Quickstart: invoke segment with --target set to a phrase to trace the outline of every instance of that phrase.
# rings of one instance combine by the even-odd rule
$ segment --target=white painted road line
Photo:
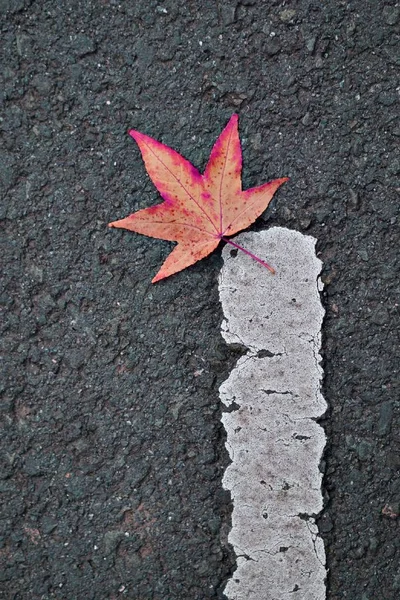
[[[227,447],[232,461],[225,473],[222,485],[231,492],[233,502],[232,527],[229,538],[237,556],[237,568],[224,590],[229,600],[323,600],[326,596],[325,580],[326,576],[324,547],[313,518],[321,511],[323,504],[319,466],[325,443],[325,431],[314,421],[327,410],[320,389],[322,371],[320,361],[321,328],[324,312],[320,299],[318,278],[322,264],[315,254],[315,239],[284,228],[273,228],[259,233],[246,233],[235,238],[240,244],[276,268],[277,274],[273,276],[259,264],[240,251],[234,257],[228,244],[223,251],[224,265],[221,272],[219,290],[225,318],[221,329],[227,343],[244,345],[249,351],[238,362],[227,381],[220,388],[221,401],[233,411],[223,413],[222,420],[227,432]]]

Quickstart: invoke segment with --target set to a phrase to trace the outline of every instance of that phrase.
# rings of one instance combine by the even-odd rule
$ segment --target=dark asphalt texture
[[[394,0],[204,1],[1,0],[1,216],[6,239],[3,248],[2,325],[5,369],[1,387],[1,488],[0,597],[9,600],[187,600],[219,599],[236,562],[227,541],[231,509],[229,496],[220,485],[228,460],[220,421],[219,384],[226,378],[242,349],[227,347],[220,335],[221,310],[217,289],[221,252],[154,286],[149,282],[172,247],[169,243],[106,228],[108,222],[160,201],[127,130],[133,127],[172,146],[203,170],[213,143],[233,112],[239,112],[244,156],[244,187],[251,187],[276,177],[291,177],[254,229],[280,224],[316,236],[324,268],[326,318],[323,332],[324,392],[330,408],[322,422],[329,437],[324,464],[326,509],[318,522],[326,545],[329,572],[328,600],[394,600],[400,596],[398,516],[400,495],[399,465],[399,153],[399,6]]]

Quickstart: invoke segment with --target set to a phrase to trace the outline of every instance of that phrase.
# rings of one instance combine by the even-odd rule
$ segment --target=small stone
[[[75,349],[71,349],[65,353],[65,358],[66,362],[71,369],[75,370],[81,368],[89,360],[89,356],[85,350]]]
[[[385,306],[381,305],[379,305],[376,310],[372,313],[371,317],[371,321],[376,324],[379,325],[383,325],[388,322],[389,318],[388,312]]]
[[[389,542],[385,545],[384,554],[385,558],[388,559],[392,558],[396,553],[396,548],[394,544]],[[393,506],[392,507],[396,515],[398,516],[398,509],[397,512]]]
[[[319,531],[323,533],[327,533],[333,529],[333,524],[329,516],[324,515],[318,523]]]
[[[277,54],[278,54],[281,49],[281,46],[279,40],[275,37],[267,41],[265,48],[266,54],[269,56],[273,56]]]
[[[397,99],[396,94],[388,92],[382,92],[378,95],[377,100],[377,102],[385,106],[390,106],[396,103]]]
[[[94,41],[87,36],[83,34],[79,34],[72,37],[72,50],[78,57],[82,57],[86,55],[95,52],[96,48]]]
[[[361,487],[365,485],[366,479],[366,474],[365,472],[355,468],[354,468],[350,470],[349,475],[350,480],[352,483],[350,484],[356,487]]]
[[[53,87],[50,79],[48,76],[40,74],[36,74],[32,79],[32,86],[42,95],[48,95]]]
[[[23,472],[32,477],[44,475],[47,471],[46,465],[42,459],[32,456],[28,456],[25,460],[23,467]]]
[[[315,214],[316,219],[318,223],[322,224],[325,220],[329,219],[330,215],[329,216],[329,211],[325,206],[324,208],[318,209]]]
[[[33,55],[31,37],[25,34],[16,34],[16,44],[18,55],[22,57],[29,57]]]
[[[369,541],[369,549],[371,553],[375,554],[379,546],[379,540],[375,537],[371,537]]]
[[[285,207],[281,207],[280,212],[279,210],[280,215],[285,221],[289,221],[294,218],[294,214],[289,208],[284,206]]]
[[[305,39],[305,43],[306,47],[310,54],[312,54],[314,51],[317,39],[317,37],[315,36],[310,37]]]
[[[400,65],[400,54],[395,46],[385,45],[387,46],[383,46],[383,51],[389,59],[392,62],[397,65]]]
[[[296,14],[296,10],[290,9],[284,9],[279,15],[281,21],[286,22],[292,21]]]
[[[53,532],[56,528],[58,524],[58,522],[54,519],[50,517],[46,516],[44,516],[41,521],[41,531],[45,534],[47,535]]]
[[[259,151],[262,147],[262,136],[260,132],[257,132],[255,135],[250,138],[250,143],[254,150]]]
[[[89,479],[83,476],[79,475],[72,475],[67,478],[65,483],[65,487],[67,494],[75,499],[80,499],[84,498],[90,488]]]
[[[393,581],[393,586],[392,586],[394,590],[400,590],[400,574],[398,574],[394,576]]]
[[[357,454],[360,460],[364,461],[368,459],[370,457],[371,453],[371,444],[364,440],[358,444],[356,448]]]
[[[377,428],[378,435],[381,436],[387,435],[390,431],[391,427],[391,423],[393,415],[393,405],[391,401],[386,401],[381,406]]]
[[[14,160],[8,155],[3,152],[2,160],[0,163],[0,182],[2,186],[6,189],[11,186],[16,178],[16,169],[14,164]],[[9,210],[7,214],[8,218],[11,213]]]
[[[24,8],[25,4],[25,0],[6,0],[1,3],[0,7],[2,13],[8,11],[13,14],[18,12],[22,10]]]
[[[391,175],[398,175],[400,172],[400,160],[399,160],[396,158],[388,164],[387,168],[387,172]]]
[[[359,157],[363,155],[364,151],[363,142],[361,138],[355,138],[352,143],[351,146],[351,151],[354,156]]]
[[[354,556],[357,559],[363,558],[366,552],[366,548],[363,546],[359,546],[355,549]]]
[[[349,190],[348,208],[352,210],[359,210],[360,206],[360,199],[358,194],[356,190],[352,189]]]
[[[236,107],[238,107],[248,98],[247,94],[243,93],[229,92],[226,97],[229,103]]]
[[[113,554],[116,550],[120,543],[124,537],[124,533],[121,531],[107,531],[104,536],[104,550],[106,555]]]
[[[310,227],[312,223],[312,219],[309,217],[305,217],[300,220],[301,229],[306,230]]]
[[[307,127],[308,126],[312,123],[312,118],[310,112],[306,112],[302,119],[302,124]]]
[[[386,457],[386,461],[385,463],[388,468],[395,469],[395,470],[400,469],[400,453],[393,451],[394,452],[389,452]]]
[[[368,252],[364,249],[359,249],[357,252],[358,256],[364,261],[367,262],[369,259]]]
[[[397,22],[399,18],[400,12],[400,8],[397,6],[385,6],[383,9],[383,16],[385,20],[385,22],[389,25],[395,25]]]
[[[221,8],[221,18],[224,25],[227,26],[233,24],[236,20],[236,3],[230,3],[228,4],[224,4]]]
[[[219,532],[221,525],[221,521],[220,517],[217,517],[217,516],[209,520],[208,525],[209,528],[212,534],[215,535]]]

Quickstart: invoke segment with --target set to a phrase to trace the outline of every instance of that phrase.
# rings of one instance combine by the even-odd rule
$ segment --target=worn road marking
[[[273,277],[260,265],[241,252],[233,253],[227,244],[223,251],[224,263],[221,273],[219,287],[224,316],[222,332],[227,343],[244,345],[248,352],[238,362],[227,381],[220,388],[221,401],[231,410],[223,413],[222,420],[227,432],[227,447],[232,461],[224,475],[223,486],[231,492],[233,502],[232,527],[229,538],[237,556],[237,568],[224,591],[229,600],[323,600],[326,596],[325,579],[326,575],[324,547],[313,518],[321,511],[323,504],[319,466],[325,443],[325,433],[315,420],[327,410],[320,389],[322,370],[320,364],[321,327],[324,311],[320,300],[318,278],[322,264],[315,254],[315,239],[284,228],[274,228],[259,233],[246,233],[235,238],[242,245],[275,267],[278,273]]]

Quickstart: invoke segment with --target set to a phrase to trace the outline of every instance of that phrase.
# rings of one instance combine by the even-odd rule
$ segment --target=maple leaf
[[[123,228],[155,238],[178,242],[177,246],[173,249],[152,281],[154,283],[191,265],[210,254],[222,240],[243,251],[274,273],[273,268],[258,257],[227,238],[249,226],[267,207],[276,191],[288,178],[276,179],[257,187],[242,191],[241,173],[242,167],[242,154],[238,131],[238,116],[234,114],[212,148],[209,160],[203,175],[188,161],[174,150],[146,135],[134,130],[128,131],[139,146],[148,174],[164,200],[161,204],[140,210],[123,219],[109,223],[110,227]]]

